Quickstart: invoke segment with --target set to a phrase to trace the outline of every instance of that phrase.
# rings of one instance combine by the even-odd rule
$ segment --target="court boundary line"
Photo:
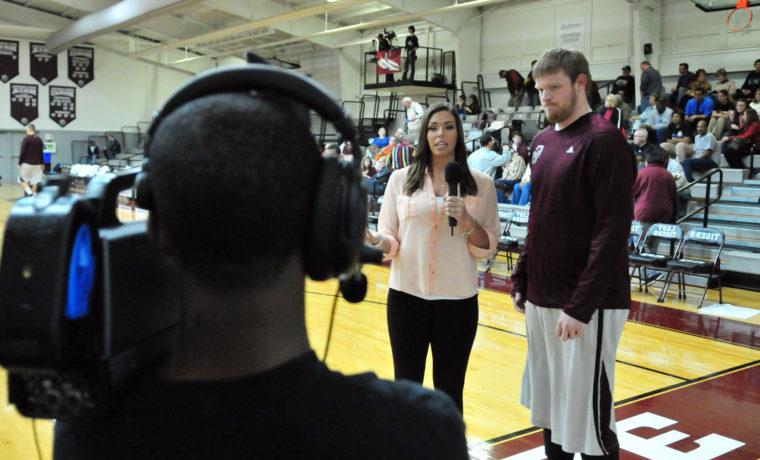
[[[687,381],[675,384],[615,402],[613,407],[617,408],[676,391],[691,386],[728,375],[755,367],[760,366],[760,360],[756,360],[751,362],[746,363]],[[474,447],[500,444],[512,440],[531,435],[543,429],[539,427],[534,426],[515,431],[498,437],[483,441],[473,446]]]

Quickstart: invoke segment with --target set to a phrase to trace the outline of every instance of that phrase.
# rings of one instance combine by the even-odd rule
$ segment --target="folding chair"
[[[504,252],[507,259],[507,269],[512,270],[514,266],[514,254],[519,255],[524,247],[525,239],[511,235],[511,230],[513,225],[527,228],[529,214],[526,212],[518,212],[506,214],[506,221],[502,221],[504,225],[497,244],[497,252],[490,258],[485,272],[489,272],[500,252]]]
[[[706,279],[704,289],[697,309],[701,308],[707,293],[708,289],[716,289],[719,294],[719,302],[722,303],[722,277],[720,271],[720,257],[725,241],[724,233],[720,230],[709,228],[693,228],[687,232],[679,246],[674,259],[666,263],[669,271],[657,302],[663,301],[670,286],[673,276],[677,275],[678,291],[678,298],[686,298],[686,286],[700,286],[686,283],[686,276],[702,277]],[[716,256],[698,259],[684,258],[684,251],[687,246],[705,249],[717,248]]]
[[[643,240],[642,239],[644,235],[643,227],[641,223],[637,221],[632,221],[628,242],[629,248],[629,254],[635,254],[639,251],[639,247]],[[629,265],[631,269],[628,276],[632,279],[636,269],[629,261]],[[638,276],[639,292],[643,291],[643,285],[641,276]]]
[[[668,260],[674,260],[675,254],[674,248],[678,247],[683,236],[683,231],[678,225],[670,224],[658,224],[651,225],[646,233],[643,240],[634,253],[629,256],[629,266],[633,269],[631,273],[631,279],[634,273],[638,273],[638,280],[640,284],[644,281],[644,290],[648,293],[647,269],[652,269],[663,272],[669,272],[667,265]],[[668,254],[660,253],[660,247],[662,242],[671,243],[668,247]],[[651,249],[648,244],[652,244]]]

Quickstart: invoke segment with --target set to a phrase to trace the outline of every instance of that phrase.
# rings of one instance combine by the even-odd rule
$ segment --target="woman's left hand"
[[[447,196],[444,201],[444,208],[447,216],[456,218],[458,223],[465,228],[470,228],[472,225],[472,218],[467,211],[465,206],[465,202],[463,198],[456,196]]]

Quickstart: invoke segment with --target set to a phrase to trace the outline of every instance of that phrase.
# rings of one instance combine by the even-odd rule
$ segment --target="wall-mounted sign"
[[[38,43],[30,42],[30,72],[31,76],[43,85],[46,85],[57,77],[58,68],[57,55],[49,53],[44,43]]]
[[[34,120],[38,118],[38,86],[35,84],[10,84],[10,91],[11,116],[20,123],[25,126]]]
[[[68,73],[69,79],[81,88],[86,85],[94,79],[94,48],[75,46],[68,49]]]
[[[9,81],[19,74],[19,41],[4,40],[0,40],[0,80],[4,83]]]
[[[62,127],[66,126],[76,119],[76,87],[55,86],[51,85],[49,88],[49,115],[52,120]]]

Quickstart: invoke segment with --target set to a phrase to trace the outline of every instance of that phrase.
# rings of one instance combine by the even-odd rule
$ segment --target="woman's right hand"
[[[365,230],[365,241],[372,245],[374,245],[378,244],[381,240],[381,239],[378,235],[374,234],[370,231],[368,227]]]

